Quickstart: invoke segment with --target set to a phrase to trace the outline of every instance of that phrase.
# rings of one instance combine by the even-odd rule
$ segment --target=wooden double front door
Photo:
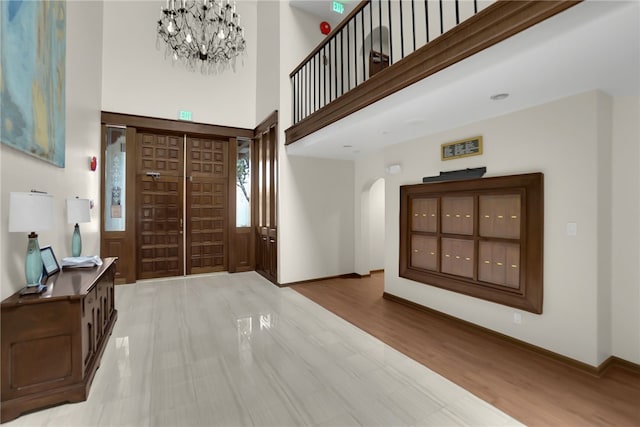
[[[167,135],[138,131],[136,137],[136,255],[137,279],[145,279],[221,271],[227,270],[228,262],[227,226],[228,210],[228,141],[179,135]]]

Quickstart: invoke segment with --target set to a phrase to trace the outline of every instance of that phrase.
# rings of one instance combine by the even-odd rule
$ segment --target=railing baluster
[[[341,29],[340,34],[340,71],[341,75],[340,84],[341,89],[340,96],[345,93],[344,92],[344,54],[343,49],[344,45],[343,38],[343,32]]]
[[[444,32],[443,25],[443,0],[439,0],[440,12],[440,34],[441,36]]]
[[[425,13],[426,33],[426,40],[427,44],[430,40],[429,37],[430,37],[429,32],[429,21],[428,6],[429,2],[428,0],[424,0],[425,9]]]
[[[399,0],[398,3],[399,10],[400,26],[400,32],[401,50],[401,54],[400,59],[404,58],[404,43],[403,22],[403,13],[402,0]],[[390,18],[391,20],[391,15]]]
[[[382,40],[382,0],[378,0],[379,10],[379,22],[378,33],[380,49],[379,52],[381,56],[383,51]]]
[[[297,87],[297,79],[298,73],[295,73],[293,77],[293,92],[292,97],[293,109],[293,122],[295,123],[299,121],[299,118],[297,112],[297,106],[296,97],[298,92]]]
[[[369,34],[370,42],[370,51],[369,55],[371,56],[371,55],[373,51],[373,13],[374,9],[370,2],[370,30]],[[368,74],[365,78],[370,78],[371,76],[371,69],[369,69],[369,73]],[[378,4],[379,4],[379,0],[378,0]]]
[[[338,37],[334,37],[333,40],[333,62],[335,65],[335,73],[333,73],[335,80],[334,82],[336,86],[336,99],[339,95],[338,94]]]
[[[302,70],[298,73],[298,94],[297,98],[298,110],[298,116],[301,121],[302,119],[301,105],[302,85],[301,76]]]
[[[291,99],[294,124],[310,116],[347,92],[357,87],[370,78],[374,70],[379,71],[406,57],[431,40],[430,29],[438,25],[433,7],[439,7],[440,35],[453,25],[454,13],[456,25],[468,18],[471,13],[459,0],[440,1],[424,0],[425,39],[416,33],[416,28],[421,26],[416,13],[421,14],[415,0],[387,0],[387,8],[382,4],[383,0],[371,0],[362,2],[350,15],[349,19],[339,24],[330,37],[319,46],[289,75],[293,91]],[[405,47],[404,33],[405,27],[412,32],[411,39]],[[473,0],[473,15],[477,14],[479,6],[477,0]],[[411,13],[411,22],[405,22],[405,13]],[[369,14],[369,31],[366,27],[366,13]],[[394,44],[400,44],[395,47],[399,55],[394,59]],[[404,10],[407,1],[411,2],[410,9]],[[429,17],[433,17],[436,22],[432,26]],[[394,26],[399,29],[398,34],[394,34]],[[378,12],[377,20],[373,15]],[[379,25],[374,29],[374,22]],[[438,36],[436,28],[433,33]],[[368,46],[366,40],[369,36]]]
[[[333,62],[331,56],[332,52],[331,45],[331,39],[328,44],[329,52],[327,63],[328,63],[329,77],[329,86],[328,84],[329,90],[329,103],[333,102],[332,101],[332,70]]]
[[[351,48],[349,42],[351,39],[349,31],[349,24],[347,24],[347,90],[351,90],[351,66],[349,60],[351,57]],[[353,36],[355,39],[355,32],[354,30],[354,36]]]
[[[312,98],[311,111],[312,113],[316,111],[317,110],[316,105],[317,82],[316,73],[316,62],[315,55],[312,59],[312,81],[313,85],[312,94]]]
[[[389,28],[389,65],[391,65],[393,61],[393,36],[391,12],[391,0],[388,0],[388,16],[389,22],[388,20]]]
[[[323,79],[324,77],[323,95],[324,99],[323,106],[327,104],[327,99],[326,101],[327,95],[327,73],[328,63],[327,59],[325,45],[322,49],[323,55],[323,62],[322,60],[323,68]]]
[[[365,29],[364,16],[364,12],[365,8],[362,9],[361,18],[362,40],[362,68],[363,76],[362,81],[364,82],[367,78],[366,74],[365,55]],[[369,5],[370,7],[370,2]]]
[[[413,48],[412,52],[416,50],[416,40],[415,21],[415,5],[414,0],[411,0],[411,4],[412,24],[413,44]]]

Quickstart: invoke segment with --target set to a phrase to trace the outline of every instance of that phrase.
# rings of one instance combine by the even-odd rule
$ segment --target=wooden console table
[[[19,292],[1,302],[1,391],[0,422],[9,421],[24,413],[66,402],[77,402],[86,400],[92,382],[117,317],[114,305],[114,282],[117,258],[105,258],[102,266],[91,268],[64,269],[46,280],[47,290],[40,295],[20,296]]]

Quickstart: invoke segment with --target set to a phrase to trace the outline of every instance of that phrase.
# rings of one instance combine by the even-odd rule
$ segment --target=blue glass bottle
[[[79,226],[76,222],[74,229],[74,232],[72,238],[72,256],[75,257],[79,257],[81,253],[82,247],[81,235],[80,234]]]

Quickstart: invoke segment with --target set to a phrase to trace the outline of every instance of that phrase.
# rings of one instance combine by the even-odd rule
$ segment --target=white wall
[[[309,28],[317,28],[318,18],[298,9],[290,7],[288,2],[280,2],[280,85],[279,146],[278,231],[278,281],[283,284],[310,279],[352,273],[354,262],[354,222],[353,199],[354,171],[352,162],[311,159],[287,155],[284,145],[285,138],[284,130],[291,126],[292,108],[289,74],[323,38],[319,31],[308,31]]]
[[[632,151],[624,160],[638,170],[637,137],[632,138],[637,129],[637,107],[629,110],[629,103],[616,102],[612,133],[612,101],[606,94],[590,92],[470,125],[422,139],[396,145],[384,151],[384,164],[402,163],[402,174],[386,176],[386,232],[385,291],[435,309],[595,366],[606,358],[612,334],[609,324],[614,323],[614,352],[623,351],[626,359],[638,362],[637,345],[639,333],[638,267],[619,270],[619,260],[612,261],[610,247],[629,246],[637,266],[638,242],[637,235],[623,235],[619,225],[612,244],[606,240],[608,231],[619,216],[637,214],[637,198],[631,202],[615,200],[626,206],[636,206],[628,214],[614,205],[614,211],[607,211],[612,172],[615,180],[624,176],[617,169],[616,159]],[[423,176],[437,175],[440,171],[487,166],[489,176],[539,171],[545,173],[544,304],[542,316],[522,311],[522,325],[512,324],[512,313],[519,310],[404,279],[398,277],[399,209],[399,185],[420,183]],[[445,162],[440,161],[439,144],[475,135],[484,135],[484,155]],[[566,225],[569,221],[578,223],[578,235],[573,237],[566,236]],[[356,182],[366,182],[367,168],[358,164]],[[638,194],[638,176],[625,187]],[[614,163],[610,164],[612,140],[613,133]],[[621,278],[612,285],[611,276]],[[626,152],[621,154],[619,145],[626,147]],[[608,302],[612,297],[614,308]]]
[[[257,42],[257,6],[255,1],[238,1],[237,8],[245,33],[247,43],[246,54],[238,58],[235,73],[230,69],[216,75],[202,75],[199,71],[191,72],[179,64],[172,65],[172,59],[164,59],[164,48],[156,49],[156,28],[162,2],[152,1],[104,1],[104,28],[102,100],[102,110],[177,120],[178,110],[187,110],[193,112],[193,122],[252,128],[256,125],[256,72]]]
[[[369,228],[369,242],[370,264],[370,270],[379,270],[384,269],[385,227],[385,179],[378,179],[371,187],[369,197],[369,215],[370,219]]]
[[[255,124],[260,123],[270,114],[279,107],[280,85],[280,36],[279,32],[280,6],[278,1],[266,0],[257,1],[257,14],[260,18],[257,22],[258,33],[257,42],[257,64],[259,64],[257,71],[256,98],[256,107]]]
[[[355,202],[354,211],[354,220],[355,224],[354,233],[354,272],[361,275],[369,274],[371,269],[370,220],[370,188],[378,179],[384,177],[385,161],[384,154],[381,150],[363,159],[356,159],[354,167],[355,182],[353,198]]]
[[[55,219],[54,230],[39,233],[39,246],[52,245],[58,260],[70,255],[73,226],[66,223],[65,198],[78,196],[95,199],[96,205],[91,213],[92,222],[80,225],[83,244],[83,254],[99,254],[100,177],[98,173],[89,171],[89,156],[96,156],[100,160],[101,55],[102,45],[102,2],[67,1],[66,87],[66,168],[59,168],[0,144],[1,185],[2,191],[0,238],[0,297],[3,299],[23,287],[25,282],[24,267],[28,233],[8,233],[9,193],[13,191],[27,191],[34,189],[54,194]]]
[[[620,97],[614,99],[613,110],[613,134],[612,143],[613,147],[612,200],[613,206],[612,229],[612,346],[614,355],[636,363],[640,363],[640,266],[640,182],[640,120],[640,97]]]

